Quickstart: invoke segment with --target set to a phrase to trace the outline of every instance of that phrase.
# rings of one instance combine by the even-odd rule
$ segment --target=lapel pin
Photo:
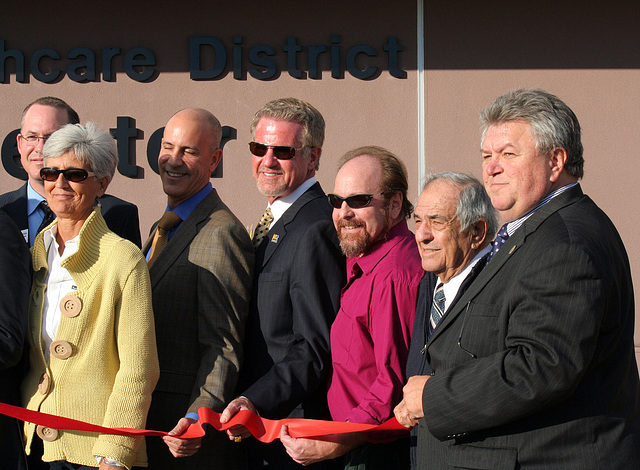
[[[277,243],[279,238],[279,235],[277,234],[273,234],[271,239],[271,243]]]
[[[509,255],[513,253],[516,248],[516,245],[514,245],[511,249],[510,248]]]

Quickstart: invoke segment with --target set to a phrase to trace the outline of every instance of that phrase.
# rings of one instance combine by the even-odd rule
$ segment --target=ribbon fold
[[[220,414],[206,407],[202,407],[198,410],[199,420],[193,424],[180,437],[186,439],[203,437],[206,432],[204,428],[205,423],[220,431],[224,431],[236,425],[245,426],[255,438],[264,443],[269,443],[279,438],[282,426],[287,425],[290,436],[296,438],[319,438],[331,434],[341,434],[357,432],[407,430],[398,423],[395,417],[379,425],[338,422],[309,419],[292,419],[271,420],[263,418],[248,410],[240,410],[228,423],[220,424]],[[128,436],[166,436],[168,432],[128,428],[110,428],[92,424],[81,421],[26,409],[12,405],[0,403],[0,413],[20,420],[56,429],[81,431]]]

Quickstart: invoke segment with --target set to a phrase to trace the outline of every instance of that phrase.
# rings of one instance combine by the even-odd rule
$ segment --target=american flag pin
[[[271,243],[277,243],[279,238],[279,235],[277,234],[273,234],[271,239]]]

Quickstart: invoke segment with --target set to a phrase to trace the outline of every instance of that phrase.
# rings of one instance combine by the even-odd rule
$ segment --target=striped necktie
[[[441,320],[444,315],[445,309],[445,298],[443,284],[439,283],[435,291],[432,305],[431,310],[430,321],[432,329],[436,330],[435,329]]]

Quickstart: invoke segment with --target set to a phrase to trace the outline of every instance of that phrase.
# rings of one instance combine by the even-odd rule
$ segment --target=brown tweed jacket
[[[148,424],[151,429],[171,430],[180,418],[205,406],[220,412],[233,397],[242,358],[242,347],[251,291],[254,251],[246,230],[213,190],[179,227],[153,265],[150,270],[160,370],[160,378],[153,395]],[[210,457],[220,464],[224,462],[229,449],[229,440],[221,433],[216,433],[213,439],[207,439],[201,450],[190,459],[173,459],[160,439],[149,439],[150,468],[201,468]],[[154,226],[143,252],[148,251],[155,232]],[[232,459],[216,468],[236,468]]]

